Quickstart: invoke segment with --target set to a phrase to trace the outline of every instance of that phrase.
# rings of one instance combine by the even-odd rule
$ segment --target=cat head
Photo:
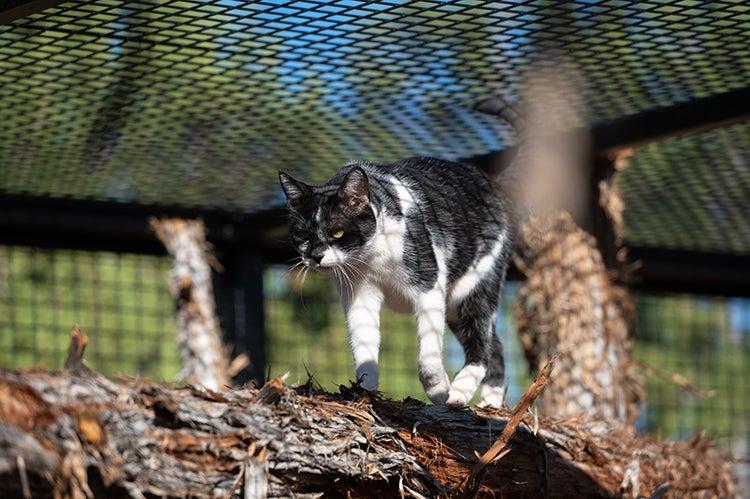
[[[279,172],[279,180],[286,196],[289,215],[289,234],[292,243],[299,254],[304,265],[323,271],[328,271],[364,260],[363,250],[366,244],[375,234],[376,225],[375,216],[372,208],[368,176],[362,168],[355,166],[348,171],[339,182],[331,182],[319,187],[308,185],[295,179],[285,172]]]

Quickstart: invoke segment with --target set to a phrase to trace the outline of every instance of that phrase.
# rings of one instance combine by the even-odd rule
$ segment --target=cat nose
[[[320,264],[321,261],[324,255],[325,250],[322,246],[318,246],[311,251],[310,256],[312,259],[316,264]]]

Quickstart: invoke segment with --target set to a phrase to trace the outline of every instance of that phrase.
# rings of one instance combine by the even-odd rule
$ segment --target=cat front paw
[[[426,394],[432,403],[436,405],[445,405],[449,397],[448,384],[447,386],[447,382],[444,386],[437,386],[426,390]]]
[[[473,393],[467,393],[464,391],[456,389],[451,389],[448,394],[448,397],[445,404],[452,407],[463,407],[467,405],[471,399]]]

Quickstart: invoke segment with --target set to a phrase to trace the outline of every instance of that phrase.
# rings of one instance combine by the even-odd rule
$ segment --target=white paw
[[[445,404],[449,406],[459,407],[463,407],[467,405],[471,398],[473,394],[459,389],[452,388],[449,392],[448,397]]]
[[[478,405],[481,407],[492,408],[501,408],[504,402],[506,393],[506,386],[488,386],[482,385],[480,392],[480,401]]]
[[[449,386],[447,382],[446,382],[425,390],[426,394],[432,403],[436,405],[441,405],[445,404],[449,397]]]
[[[446,404],[456,406],[463,406],[467,405],[473,396],[482,379],[484,378],[486,371],[485,367],[477,364],[467,364],[458,373],[451,384],[449,392],[449,396]]]

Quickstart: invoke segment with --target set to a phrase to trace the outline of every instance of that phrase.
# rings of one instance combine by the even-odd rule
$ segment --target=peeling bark
[[[221,390],[230,383],[230,367],[227,350],[223,344],[214,300],[204,224],[198,220],[166,219],[161,220],[151,219],[151,225],[158,237],[164,244],[173,259],[173,266],[170,276],[170,291],[176,302],[177,310],[177,337],[180,348],[183,368],[181,377],[192,383],[201,385],[211,390]]]
[[[612,422],[631,423],[637,418],[641,389],[631,357],[630,317],[633,309],[631,298],[625,289],[613,283],[611,275],[605,266],[595,240],[578,226],[565,212],[553,216],[530,218],[522,225],[520,250],[517,259],[518,266],[527,277],[519,289],[516,313],[520,339],[532,371],[537,371],[555,352],[561,352],[556,373],[545,393],[539,399],[539,409],[542,414],[557,417],[571,417],[581,415],[596,416]]]
[[[260,389],[246,388],[218,392],[194,387],[175,388],[142,380],[119,384],[81,366],[75,358],[64,372],[51,373],[39,370],[0,370],[0,497],[24,497],[22,477],[26,476],[32,497],[142,497],[152,495],[176,497],[321,497],[447,497],[461,494],[473,470],[483,466],[483,476],[477,492],[480,497],[650,497],[665,491],[667,497],[731,497],[734,493],[728,456],[712,448],[703,437],[672,443],[659,441],[589,418],[558,420],[540,418],[536,425],[522,404],[515,414],[508,410],[463,410],[432,406],[410,399],[398,402],[384,399],[356,387],[341,386],[338,394],[325,393],[309,385],[292,389],[276,378]]]

